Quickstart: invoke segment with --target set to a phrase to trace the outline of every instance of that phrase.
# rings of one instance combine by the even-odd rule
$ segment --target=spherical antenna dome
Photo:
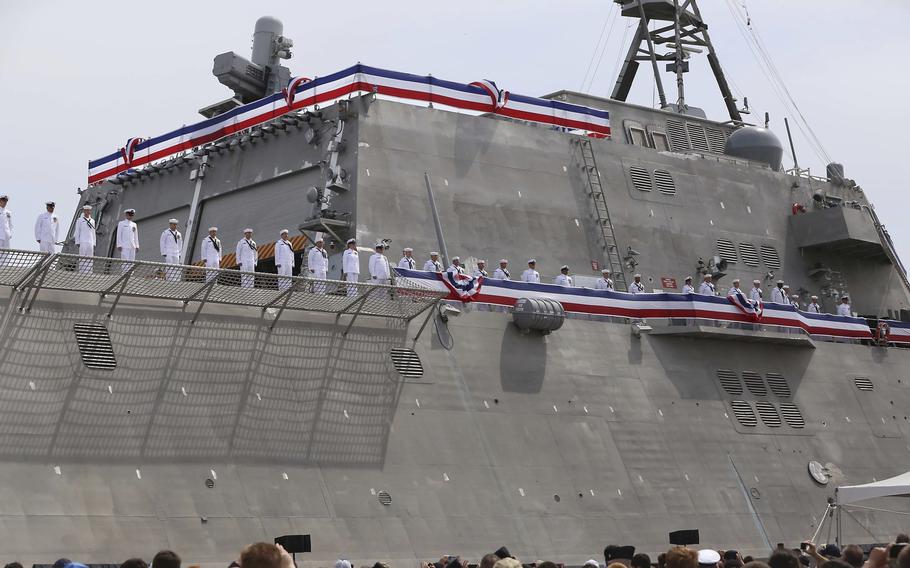
[[[782,143],[775,134],[768,129],[751,126],[738,129],[727,139],[725,151],[727,155],[764,163],[776,171],[780,170],[783,151]]]

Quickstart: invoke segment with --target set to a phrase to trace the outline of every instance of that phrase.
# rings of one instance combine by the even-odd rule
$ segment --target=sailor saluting
[[[258,261],[258,246],[252,238],[254,231],[250,228],[245,228],[243,232],[244,236],[238,242],[236,248],[236,259],[240,267],[241,272],[246,272],[250,273],[254,272]],[[250,288],[254,287],[255,279],[254,274],[241,274],[241,287]]]
[[[222,252],[221,251],[221,242],[217,235],[218,228],[213,226],[208,229],[208,236],[203,239],[201,247],[201,257],[207,268],[212,268],[216,269],[220,268]],[[206,271],[206,282],[210,281],[214,278],[216,278],[218,273],[215,271]]]

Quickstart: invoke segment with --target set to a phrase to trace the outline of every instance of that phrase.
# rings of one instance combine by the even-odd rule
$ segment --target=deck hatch
[[[405,378],[419,378],[423,376],[424,372],[420,358],[414,350],[406,348],[392,348],[390,351],[390,356],[396,369],[401,376]]]
[[[755,405],[759,415],[764,425],[771,428],[779,428],[782,424],[781,419],[773,403],[766,401],[757,401]]]
[[[652,184],[650,175],[648,170],[640,166],[631,166],[629,171],[633,186],[636,190],[650,192],[652,189]]]
[[[93,323],[74,323],[73,327],[83,364],[89,369],[112,370],[116,368],[116,361],[109,333],[104,325]]]
[[[773,394],[777,397],[783,399],[792,397],[792,392],[786,379],[780,373],[768,372],[766,375],[766,379],[768,386]]]
[[[677,189],[672,175],[667,171],[657,169],[659,170],[654,170],[654,178],[655,186],[661,194],[668,195],[676,195]]]
[[[805,427],[805,422],[800,410],[793,402],[781,402],[780,407],[781,415],[790,427],[796,429],[801,429]]]
[[[743,394],[743,387],[735,371],[724,369],[717,369],[717,376],[724,391],[733,396],[739,396]]]
[[[753,244],[749,243],[739,243],[739,252],[744,264],[748,266],[755,267],[759,266],[759,258],[757,250]]]
[[[744,426],[751,427],[757,426],[757,419],[751,406],[747,401],[735,400],[730,403],[735,417],[740,424]]]

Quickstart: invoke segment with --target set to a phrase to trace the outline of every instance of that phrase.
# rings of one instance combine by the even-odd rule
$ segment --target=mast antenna
[[[650,61],[662,109],[686,113],[684,73],[689,72],[689,55],[707,50],[707,57],[731,120],[735,122],[742,122],[742,117],[724,74],[698,7],[696,0],[613,0],[620,5],[622,16],[639,19],[639,25],[630,45],[610,97],[623,102],[627,99],[641,61]],[[668,62],[665,70],[676,74],[677,100],[673,106],[667,103],[658,66],[659,61]],[[649,31],[648,25],[651,20],[668,23]],[[666,48],[670,51],[658,53],[658,48]]]

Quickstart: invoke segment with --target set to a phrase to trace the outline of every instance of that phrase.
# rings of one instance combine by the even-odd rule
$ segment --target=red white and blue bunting
[[[633,318],[696,318],[738,322],[759,323],[767,325],[799,328],[814,336],[872,339],[873,334],[866,319],[861,318],[803,312],[790,305],[767,303],[755,308],[748,299],[743,298],[745,309],[732,298],[706,296],[695,294],[650,293],[638,294],[605,291],[548,284],[535,284],[506,280],[483,278],[469,301],[506,306],[513,306],[518,298],[547,298],[559,301],[567,312]],[[396,268],[399,284],[450,292],[447,299],[465,301],[445,280],[445,274]],[[887,341],[897,343],[910,343],[910,323],[887,321],[889,327]]]
[[[549,125],[566,131],[598,137],[608,137],[610,133],[610,120],[608,111],[559,101],[516,94],[501,89],[489,80],[460,83],[436,78],[393,71],[358,64],[341,71],[311,80],[304,77],[293,78],[283,91],[233,109],[221,115],[147,139],[132,138],[125,146],[105,156],[89,162],[88,183],[95,184],[130,169],[171,156],[279,117],[289,112],[301,110],[319,104],[329,104],[345,97],[363,93],[374,93],[407,101],[440,105],[458,110],[491,113],[506,117]]]

